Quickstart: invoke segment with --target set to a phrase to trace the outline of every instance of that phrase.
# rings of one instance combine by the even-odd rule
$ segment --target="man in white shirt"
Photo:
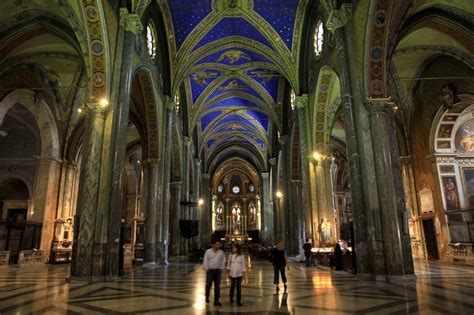
[[[206,297],[206,303],[209,303],[209,295],[212,282],[214,282],[214,305],[219,306],[223,306],[219,301],[220,293],[221,271],[225,269],[225,256],[224,252],[220,249],[221,245],[220,241],[216,241],[212,244],[212,248],[208,249],[205,253],[203,261],[203,268],[207,271],[206,278],[206,289],[205,293]]]

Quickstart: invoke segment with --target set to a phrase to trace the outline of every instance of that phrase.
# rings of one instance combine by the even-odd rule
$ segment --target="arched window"
[[[319,20],[316,24],[314,34],[313,42],[314,48],[314,52],[316,56],[320,56],[323,48],[323,46],[324,30],[322,21]]]
[[[256,222],[256,207],[254,202],[251,202],[249,206],[249,224],[252,224]]]
[[[147,49],[151,59],[155,62],[156,56],[156,50],[157,52],[156,45],[156,41],[157,37],[156,34],[156,30],[152,21],[149,21],[149,22],[146,28],[146,29]]]
[[[294,110],[296,105],[296,95],[293,89],[291,91],[290,98],[290,102],[291,110]]]
[[[234,222],[238,222],[238,224],[241,220],[241,211],[240,204],[236,203],[235,202],[232,206],[232,221]]]
[[[217,207],[216,210],[216,219],[217,225],[222,225],[223,223],[223,210],[224,208],[222,203],[220,202]]]

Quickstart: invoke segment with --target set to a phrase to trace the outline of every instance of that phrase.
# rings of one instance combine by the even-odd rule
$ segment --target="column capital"
[[[331,32],[334,33],[337,29],[345,26],[352,17],[352,4],[348,3],[343,3],[345,4],[342,4],[339,10],[330,10],[327,20],[325,24],[326,28]]]
[[[400,156],[400,163],[403,165],[411,165],[413,163],[412,156],[410,155],[406,156]]]
[[[184,136],[183,139],[184,139],[184,143],[187,147],[188,146],[192,144],[192,138],[188,136]]]
[[[284,144],[288,143],[288,136],[286,135],[282,135],[284,136],[280,136],[279,141],[279,143],[283,145]]]
[[[369,112],[369,114],[388,114],[393,115],[396,108],[396,107],[393,102],[391,97],[387,97],[389,98],[367,98],[366,103],[366,107]]]
[[[166,109],[171,110],[169,111],[174,111],[176,107],[176,103],[174,99],[168,96],[165,96],[164,99],[164,101]]]
[[[84,106],[80,108],[80,113],[84,115],[96,115],[101,118],[104,119],[106,118],[108,113],[110,109],[110,105],[108,102],[107,104],[95,103],[90,102],[85,104],[84,105]]]
[[[265,173],[261,173],[262,179],[268,179],[269,177],[269,173],[267,172],[263,172]]]
[[[308,95],[306,94],[299,96],[296,97],[296,104],[297,108],[301,109],[307,107],[308,101]]]
[[[226,197],[225,200],[227,202],[229,202],[231,199],[232,198]]]
[[[273,157],[269,159],[269,163],[272,165],[276,165],[277,163],[277,159],[274,157]]]
[[[144,28],[140,18],[137,14],[129,13],[127,9],[125,8],[121,8],[120,11],[120,26],[122,26],[125,30],[134,33],[137,37],[142,32]]]
[[[202,179],[210,179],[210,174],[208,173],[202,173],[201,175]]]
[[[195,159],[195,164],[198,166],[202,165],[201,164],[201,160],[198,158]]]
[[[180,185],[178,186],[182,185],[182,182],[181,181],[177,182],[170,182],[170,186],[177,186]]]

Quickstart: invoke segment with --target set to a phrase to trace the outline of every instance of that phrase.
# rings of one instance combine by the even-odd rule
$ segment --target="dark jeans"
[[[206,290],[205,292],[206,298],[209,298],[210,289],[213,281],[214,283],[214,301],[219,301],[220,293],[221,273],[222,272],[218,269],[211,269],[213,270],[208,270],[206,276]]]
[[[279,284],[279,273],[281,273],[281,274],[282,281],[285,285],[287,281],[285,271],[285,266],[278,266],[274,265],[274,284]]]
[[[241,300],[241,287],[242,277],[234,277],[236,278],[231,277],[230,296],[230,300],[232,303],[234,295],[234,290],[236,286],[237,288],[237,302],[240,302]]]

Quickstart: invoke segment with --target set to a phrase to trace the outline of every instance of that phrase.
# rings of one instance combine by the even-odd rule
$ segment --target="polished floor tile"
[[[204,294],[205,273],[201,266],[176,260],[170,266],[138,267],[127,267],[127,274],[121,280],[89,284],[81,281],[66,282],[69,272],[69,265],[14,267],[0,267],[0,314],[150,314],[154,313],[188,315],[193,314],[342,314],[474,314],[474,268],[438,263],[416,263],[417,280],[400,280],[389,283],[363,279],[344,272],[336,272],[324,267],[305,268],[303,264],[291,263],[288,275],[288,293],[274,294],[273,273],[270,262],[249,260],[249,271],[243,286],[242,308],[229,303],[229,283],[224,277],[221,288],[222,307],[212,306],[212,292],[210,305],[206,304]]]

